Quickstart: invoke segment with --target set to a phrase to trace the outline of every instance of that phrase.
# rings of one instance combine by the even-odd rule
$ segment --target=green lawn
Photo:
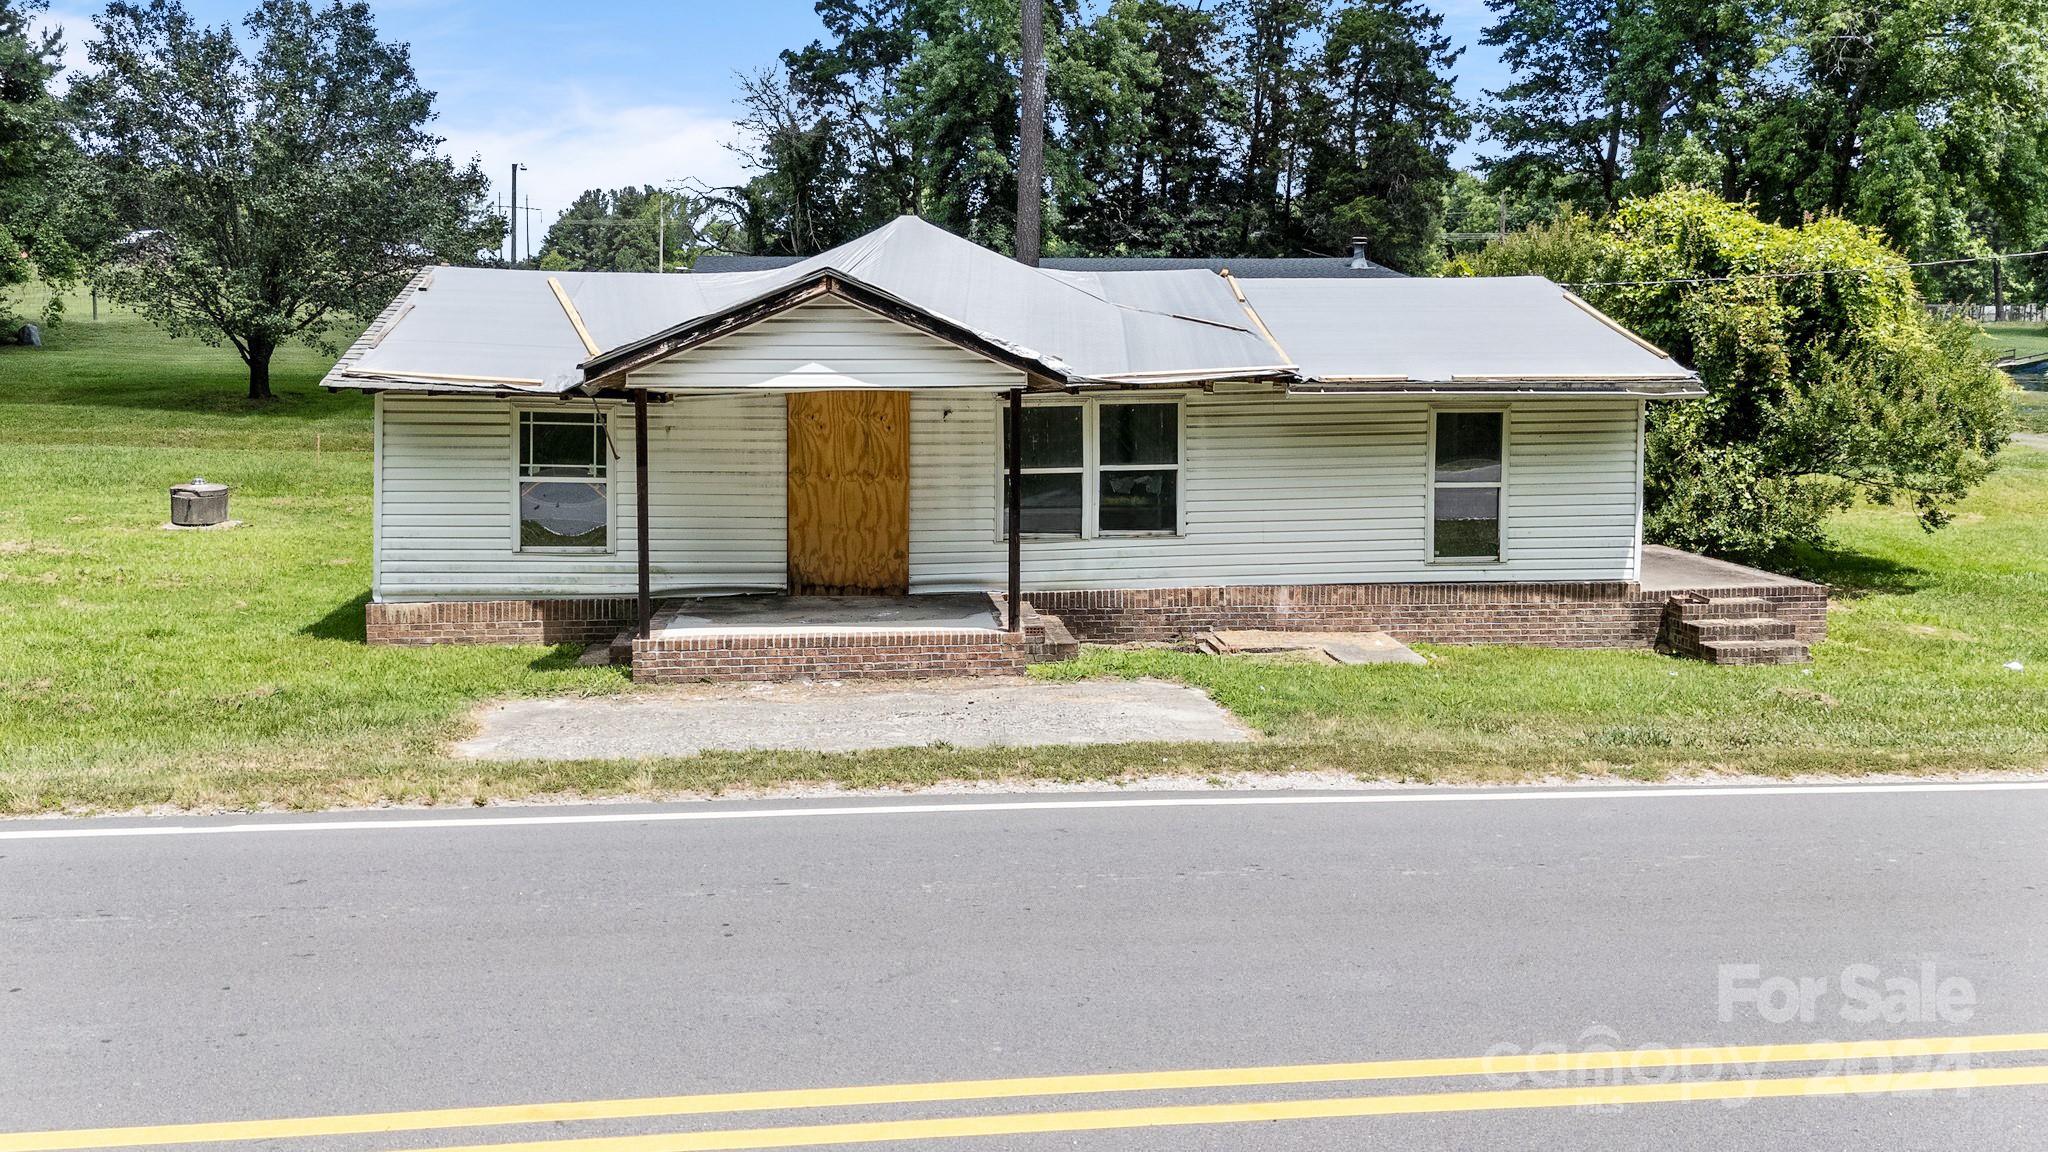
[[[2048,434],[2048,391],[2023,391],[2018,393],[2016,404],[2022,429],[2033,433]]]
[[[1986,347],[2000,354],[2013,353],[2023,357],[2048,355],[2048,324],[2009,321],[2001,323],[1984,323],[1982,340]]]
[[[1949,530],[1929,537],[1903,511],[1861,510],[1841,523],[1842,552],[1812,558],[1814,574],[1849,585],[1814,668],[1722,669],[1653,655],[1434,647],[1431,667],[1328,668],[1097,649],[1047,676],[1161,674],[1203,685],[1271,738],[1256,746],[730,755],[648,764],[490,765],[448,760],[438,752],[475,702],[502,695],[631,691],[620,670],[576,668],[574,647],[374,649],[362,644],[362,609],[369,582],[369,402],[313,389],[324,361],[305,350],[284,355],[276,373],[279,402],[250,407],[233,353],[164,340],[133,318],[63,325],[44,350],[0,349],[0,813],[164,805],[239,807],[476,800],[520,795],[682,791],[797,780],[876,786],[961,778],[1088,778],[1145,772],[1328,768],[1376,778],[1483,780],[1547,773],[1651,778],[1699,769],[1777,772],[2048,767],[2048,453],[2017,448]],[[198,474],[232,484],[240,529],[216,532],[165,532],[168,484]]]

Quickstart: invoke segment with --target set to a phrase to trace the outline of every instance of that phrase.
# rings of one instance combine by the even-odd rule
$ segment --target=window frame
[[[1127,393],[1108,396],[1025,397],[1024,407],[1079,407],[1082,412],[1082,463],[1080,468],[1020,468],[1020,475],[1080,473],[1082,480],[1082,511],[1080,531],[1075,534],[1022,533],[1025,541],[1063,541],[1113,539],[1171,539],[1185,536],[1187,452],[1185,395],[1140,395]],[[1105,405],[1170,404],[1174,409],[1176,453],[1172,464],[1103,465],[1101,461],[1100,410]],[[1167,471],[1175,472],[1173,529],[1165,531],[1102,530],[1099,523],[1101,475],[1105,472],[1142,472]],[[993,526],[995,542],[1008,542],[1006,500],[1007,469],[1004,455],[1007,400],[997,397],[994,444],[996,506]]]
[[[618,553],[618,516],[614,485],[615,462],[607,452],[612,443],[611,412],[601,408],[589,412],[531,405],[513,405],[510,412],[510,546],[513,553],[539,555],[610,555]],[[526,544],[523,539],[521,485],[550,482],[583,483],[599,486],[604,494],[606,542],[603,546]],[[543,423],[576,424],[589,417],[596,431],[594,446],[605,471],[603,476],[553,476],[527,475],[524,463],[524,448],[529,423],[537,417]],[[570,421],[546,418],[575,417]]]
[[[1479,406],[1438,406],[1430,409],[1424,464],[1425,498],[1424,521],[1424,564],[1431,566],[1456,567],[1496,566],[1508,563],[1509,455],[1512,438],[1510,409],[1499,405]],[[1496,413],[1500,418],[1500,475],[1497,481],[1463,482],[1438,482],[1437,477],[1437,454],[1440,419],[1446,415],[1475,415]],[[1436,556],[1437,489],[1493,489],[1497,491],[1496,508],[1497,537],[1495,554],[1491,556]]]

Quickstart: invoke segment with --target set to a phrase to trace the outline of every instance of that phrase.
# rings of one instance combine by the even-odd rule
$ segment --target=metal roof
[[[556,394],[623,384],[627,373],[824,294],[836,295],[1064,387],[1270,379],[1307,390],[1477,390],[1608,392],[1632,395],[1699,395],[1693,375],[1549,281],[1538,278],[1486,279],[1362,278],[1238,279],[1201,270],[1070,270],[1028,267],[907,216],[849,244],[794,264],[755,272],[675,275],[559,272],[441,267],[422,272],[349,350],[324,381],[332,387],[423,391]]]
[[[1344,281],[1285,279],[1244,281],[1240,286],[1252,306],[1304,377],[1325,381],[1395,380],[1416,383],[1452,384],[1461,381],[1671,380],[1692,375],[1665,354],[1640,340],[1560,286],[1542,277],[1420,278]]]
[[[1351,257],[1044,257],[1038,266],[1044,269],[1077,272],[1152,271],[1205,271],[1217,273],[1227,271],[1239,279],[1268,278],[1404,278],[1404,274],[1367,260]],[[697,258],[690,271],[696,274],[717,274],[770,270],[791,266],[802,259],[794,256],[708,254]]]

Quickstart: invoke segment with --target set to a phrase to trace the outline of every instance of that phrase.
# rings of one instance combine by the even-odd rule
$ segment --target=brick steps
[[[1809,646],[1797,638],[1799,634],[1794,622],[1780,618],[1776,604],[1762,597],[1742,596],[1715,597],[1710,594],[1690,593],[1672,597],[1667,605],[1660,645],[1676,654],[1723,665],[1776,665],[1805,663],[1811,659]]]
[[[1718,665],[1785,665],[1807,663],[1811,658],[1808,646],[1795,640],[1716,640],[1706,642],[1699,648],[1703,659]]]

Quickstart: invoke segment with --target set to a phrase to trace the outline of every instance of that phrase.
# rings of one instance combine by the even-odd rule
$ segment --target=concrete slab
[[[1212,648],[1221,653],[1254,653],[1307,652],[1318,653],[1337,664],[1397,664],[1422,665],[1428,662],[1401,641],[1382,631],[1336,632],[1264,630],[1219,630],[1204,634],[1203,641],[1205,650]]]
[[[1644,545],[1639,585],[1644,592],[1695,590],[1708,590],[1719,588],[1802,585],[1808,582],[1792,577],[1658,545]]]
[[[1013,747],[1138,742],[1237,742],[1253,739],[1252,732],[1196,688],[1155,681],[1088,681],[1065,683],[985,678],[885,686],[853,683],[725,685],[611,697],[516,700],[487,706],[478,713],[479,733],[453,747],[455,755],[483,759],[638,759],[689,756],[709,751],[792,750],[835,752],[936,745]]]
[[[656,633],[756,634],[777,631],[837,631],[927,629],[942,630],[1001,629],[988,595],[976,593],[901,596],[817,596],[742,595],[666,601],[652,624]]]

